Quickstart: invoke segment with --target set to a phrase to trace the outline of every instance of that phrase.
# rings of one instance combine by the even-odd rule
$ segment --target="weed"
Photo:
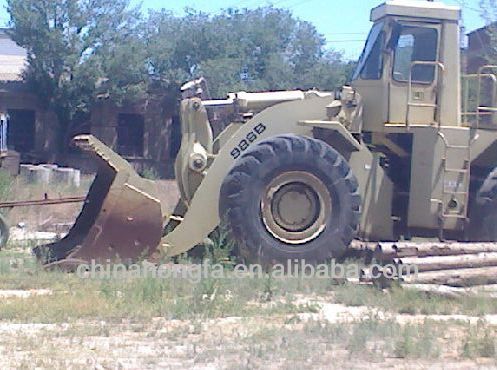
[[[272,277],[272,274],[267,274],[266,278],[264,280],[264,289],[263,293],[261,297],[261,301],[266,302],[267,302],[271,301],[274,295],[274,291],[275,289],[274,285],[274,281]]]
[[[192,261],[188,253],[183,253],[174,258],[173,259],[177,264],[184,265],[188,265],[192,264]]]
[[[140,174],[143,178],[151,180],[156,180],[160,179],[160,175],[159,174],[154,168],[148,167],[142,170]]]
[[[231,238],[226,226],[222,223],[211,235],[208,242],[204,243],[205,252],[204,253],[204,260],[208,261],[213,264],[220,264],[226,267],[232,267],[234,263],[232,256],[235,244]]]
[[[391,321],[380,321],[375,315],[371,314],[366,320],[352,326],[350,337],[348,339],[347,349],[351,355],[359,354],[360,353],[367,357],[376,357],[381,355],[395,336],[400,329],[399,325]]]
[[[483,357],[492,358],[496,357],[496,342],[497,338],[494,334],[489,332],[485,326],[480,322],[475,326],[477,327],[472,326],[468,328],[468,330],[463,342],[462,349],[462,356],[468,358],[472,358]]]
[[[436,340],[438,333],[435,333],[434,326],[430,322],[426,322],[422,325],[407,325],[400,330],[399,338],[397,338],[394,344],[394,352],[397,357],[404,358],[437,358],[440,354],[440,348]]]
[[[7,200],[11,192],[13,184],[13,180],[11,176],[5,171],[0,169],[0,200],[3,201]]]
[[[497,313],[496,298],[481,296],[468,296],[461,299],[442,297],[400,287],[394,287],[387,291],[382,291],[365,286],[358,286],[350,284],[345,285],[333,287],[337,302],[350,306],[361,306],[376,307],[385,311],[414,315],[419,314],[429,315],[434,314],[448,315],[453,314],[483,315],[488,314]]]

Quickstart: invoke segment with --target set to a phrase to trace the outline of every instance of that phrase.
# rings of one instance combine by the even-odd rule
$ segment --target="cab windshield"
[[[384,24],[382,23],[376,23],[369,33],[367,41],[360,58],[359,59],[357,67],[353,75],[352,80],[357,80],[358,78],[371,80],[372,79],[381,79],[383,65],[382,56],[382,47],[384,36],[383,28]]]

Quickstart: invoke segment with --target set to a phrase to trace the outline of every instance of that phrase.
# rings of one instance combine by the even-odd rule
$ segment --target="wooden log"
[[[485,285],[469,287],[453,287],[445,285],[427,284],[406,284],[401,287],[407,290],[414,290],[427,293],[428,294],[438,295],[451,298],[458,298],[466,296],[483,296],[491,298],[496,298],[497,296],[496,294],[497,288],[495,285]]]
[[[376,248],[374,254],[374,259],[385,262],[391,261],[395,258],[404,257],[412,257],[417,256],[418,250],[416,245],[404,245],[396,243],[379,243]]]
[[[361,269],[359,281],[362,283],[372,283],[376,287],[382,289],[391,287],[394,281],[398,281],[398,277],[394,274],[390,273],[389,271],[385,271],[384,267],[378,265],[374,265],[369,267]]]
[[[371,272],[371,268],[367,267],[369,268],[362,268],[360,271],[359,281],[362,282],[371,282],[372,280],[371,276],[372,276]]]
[[[379,244],[375,251],[374,256],[377,260],[386,262],[391,261],[397,258],[412,257],[424,257],[441,256],[460,255],[480,253],[497,253],[497,243],[476,242],[472,243],[462,243],[456,242],[452,243],[420,242],[422,243],[404,242],[400,242],[396,243],[383,243]]]
[[[366,264],[370,264],[372,261],[376,247],[377,247],[377,243],[373,243],[365,242],[357,240],[353,240],[346,253],[345,257],[350,258],[359,258],[364,259]]]
[[[358,240],[353,240],[350,245],[349,248],[350,250],[361,251],[369,251],[374,252],[379,243],[373,242],[366,242]]]
[[[408,276],[403,276],[400,281],[405,284],[440,284],[458,287],[462,287],[493,284],[497,284],[497,267],[493,266],[491,267],[486,267],[469,269],[447,270],[438,271],[422,272]]]
[[[476,242],[470,243],[461,243],[456,242],[452,243],[443,243],[431,245],[431,246],[423,244],[418,246],[418,256],[421,257],[437,256],[446,255],[459,255],[481,253],[488,253],[497,252],[497,243]]]
[[[491,284],[487,285],[481,286],[474,288],[469,288],[474,292],[479,293],[484,292],[497,293],[497,285],[495,284]]]
[[[454,269],[461,269],[497,266],[497,255],[496,251],[491,253],[484,253],[460,255],[427,257],[421,258],[416,257],[396,258],[393,262],[398,265],[400,269],[407,268],[408,266],[413,268],[420,272],[429,271],[434,271]]]
[[[424,293],[428,295],[434,295],[443,297],[448,298],[458,298],[470,295],[475,295],[471,291],[465,288],[457,287],[450,287],[445,285],[427,284],[407,284],[402,286],[403,289],[409,290],[413,290]]]

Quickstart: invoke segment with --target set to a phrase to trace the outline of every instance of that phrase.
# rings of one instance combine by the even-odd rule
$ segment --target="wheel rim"
[[[273,179],[267,187],[261,201],[261,216],[266,229],[276,238],[288,244],[303,244],[315,239],[325,230],[326,223],[332,212],[332,203],[330,194],[327,188],[321,180],[308,172],[298,171],[284,173]]]

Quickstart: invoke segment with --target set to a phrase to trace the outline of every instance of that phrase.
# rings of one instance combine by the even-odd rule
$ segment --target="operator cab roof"
[[[375,22],[380,19],[386,16],[403,16],[419,18],[435,19],[440,20],[459,21],[461,13],[460,8],[456,6],[449,6],[440,2],[436,2],[409,0],[389,0],[375,8],[371,12],[371,21]]]

